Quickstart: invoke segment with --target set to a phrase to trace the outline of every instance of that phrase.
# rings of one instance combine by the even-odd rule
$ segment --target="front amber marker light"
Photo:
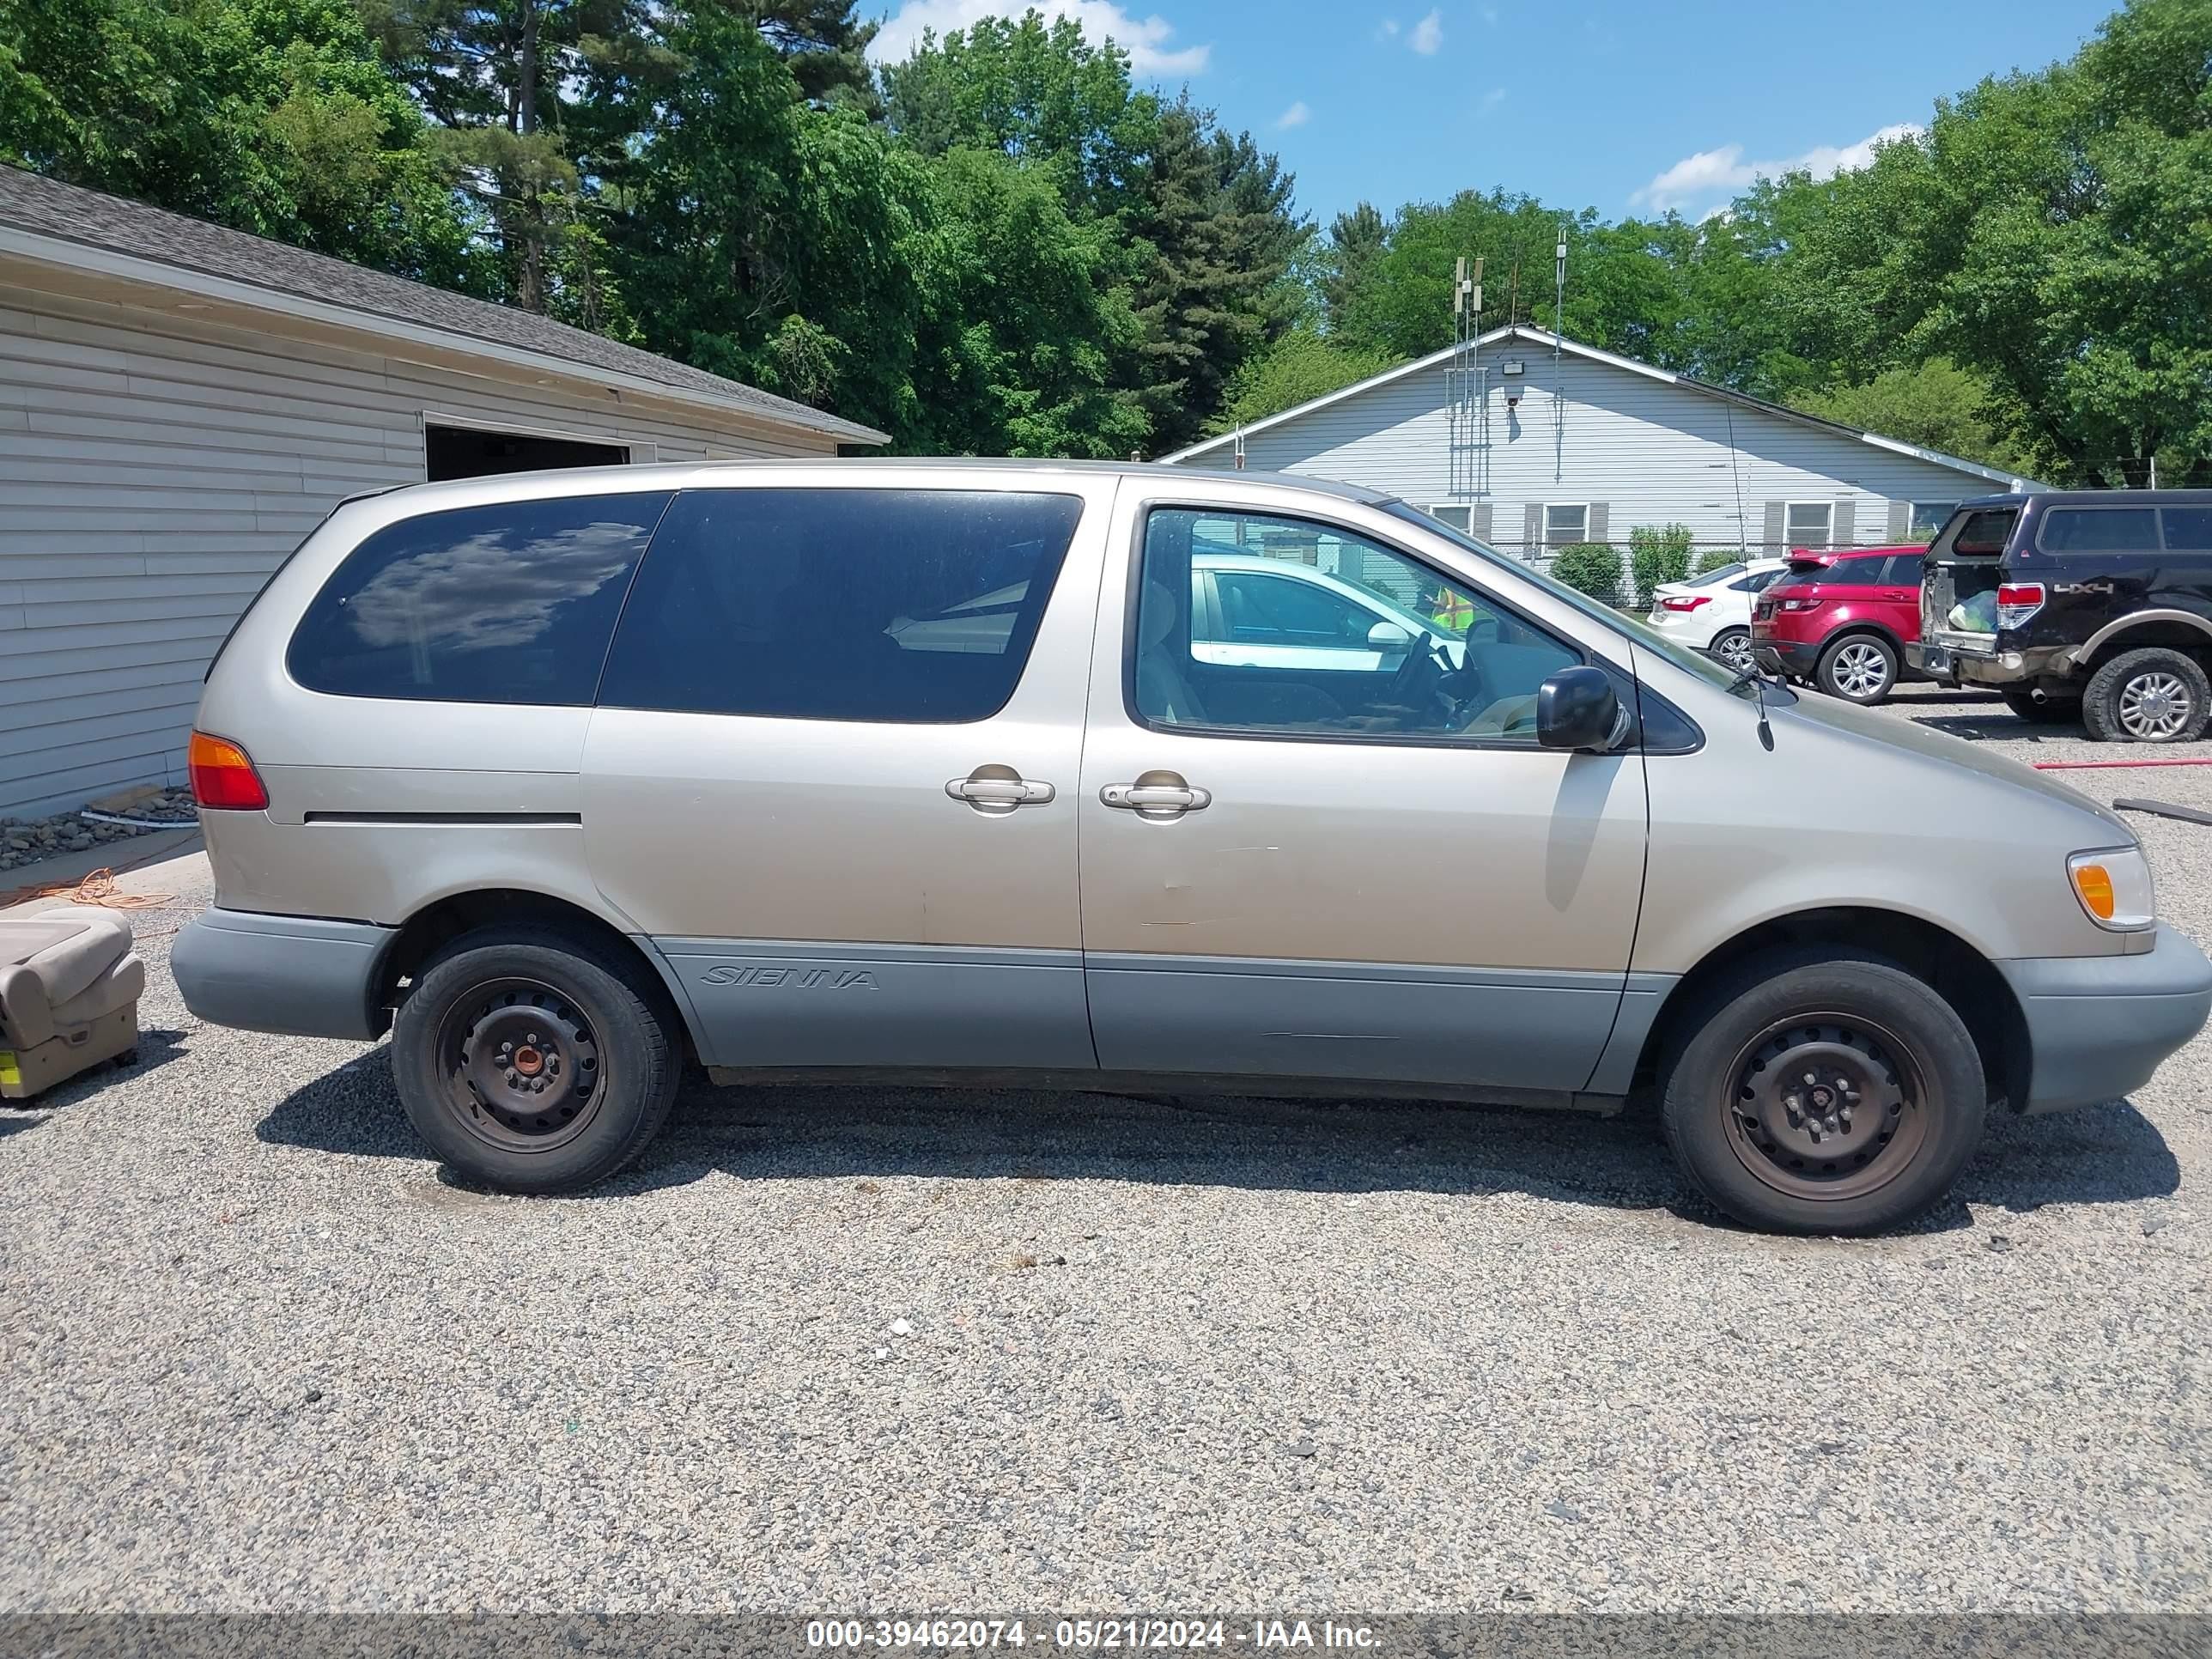
[[[2116,907],[2114,887],[2110,873],[2102,864],[2087,863],[2074,866],[2071,875],[2081,902],[2093,915],[2101,921],[2110,921],[2114,915]]]

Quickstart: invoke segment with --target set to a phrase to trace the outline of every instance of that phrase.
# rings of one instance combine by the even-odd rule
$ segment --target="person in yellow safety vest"
[[[1439,582],[1430,601],[1428,618],[1432,625],[1453,635],[1464,636],[1474,620],[1475,606],[1471,599],[1449,585]]]

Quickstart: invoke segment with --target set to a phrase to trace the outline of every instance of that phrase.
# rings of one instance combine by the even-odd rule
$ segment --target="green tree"
[[[59,177],[427,281],[481,288],[486,276],[418,109],[385,72],[371,40],[346,0],[41,0],[0,9],[0,157]]]
[[[1987,380],[1937,356],[1915,366],[1887,369],[1859,385],[1842,384],[1824,391],[1798,393],[1796,406],[1829,419],[2008,471],[2021,471],[2023,463],[2008,434],[2018,416],[2007,410],[1992,418],[1992,389]]]
[[[1265,353],[1246,361],[1230,380],[1223,408],[1206,423],[1206,432],[1216,434],[1246,426],[1387,370],[1396,361],[1385,353],[1344,345],[1310,327],[1293,328]]]

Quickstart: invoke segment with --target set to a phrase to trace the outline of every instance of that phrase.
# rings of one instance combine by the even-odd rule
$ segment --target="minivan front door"
[[[1136,501],[1126,489],[1113,539],[1141,562],[1134,580],[1104,585],[1081,784],[1083,921],[1091,1019],[1100,1063],[1107,1070],[1362,1079],[1556,1093],[1585,1088],[1620,1010],[1641,896],[1647,811],[1640,756],[1560,753],[1537,746],[1534,718],[1536,686],[1587,655],[1566,637],[1478,588],[1344,525],[1248,508]],[[1294,675],[1194,655],[1188,612],[1188,562],[1259,549],[1292,565],[1327,568],[1411,615],[1455,617],[1464,643],[1364,672]]]
[[[886,471],[823,489],[818,471],[746,487],[683,491],[654,535],[616,635],[586,746],[584,830],[593,878],[610,903],[656,944],[690,998],[709,1065],[770,1069],[867,1066],[1092,1068],[1082,979],[1075,854],[1080,726],[1110,479],[1057,479],[1048,489],[975,473],[951,489]]]

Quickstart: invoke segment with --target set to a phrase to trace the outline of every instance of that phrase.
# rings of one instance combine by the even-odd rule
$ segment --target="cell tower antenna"
[[[1480,362],[1480,320],[1483,301],[1483,258],[1461,256],[1455,260],[1452,299],[1454,349],[1446,376],[1449,492],[1455,500],[1475,497],[1486,492],[1487,405],[1483,383],[1486,372]]]
[[[1555,432],[1555,483],[1563,478],[1565,406],[1562,381],[1564,296],[1568,244],[1568,221],[1561,220],[1555,245],[1555,301],[1553,402]]]

